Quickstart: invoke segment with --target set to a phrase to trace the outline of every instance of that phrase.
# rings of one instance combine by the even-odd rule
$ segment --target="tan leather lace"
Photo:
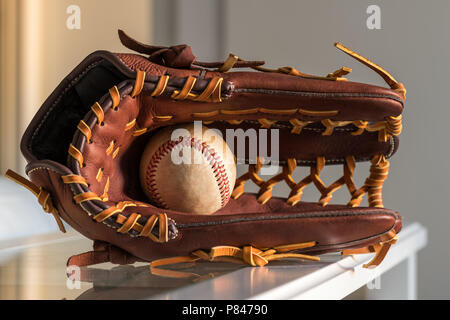
[[[403,84],[399,83],[394,77],[383,68],[366,58],[355,52],[338,42],[337,41],[334,45],[339,49],[362,63],[374,71],[382,77],[390,87],[392,89],[400,94],[405,101],[406,96],[406,90]],[[287,74],[301,77],[309,79],[315,79],[337,81],[348,81],[344,76],[350,73],[352,69],[347,67],[343,67],[325,76],[319,76],[303,73],[292,67],[283,67],[275,69],[272,69],[261,67],[262,64],[256,64],[247,66],[253,69],[264,72],[271,72]],[[217,70],[220,72],[226,72],[237,66],[238,62],[246,62],[230,52],[229,56]]]
[[[389,163],[383,155],[377,155],[372,158],[371,164],[370,174],[361,188],[357,189],[353,180],[353,175],[355,167],[355,160],[353,156],[347,156],[343,165],[343,176],[328,186],[320,179],[320,174],[325,165],[325,157],[317,157],[315,165],[310,167],[310,174],[303,179],[298,183],[294,181],[292,175],[297,166],[297,160],[292,158],[287,160],[287,164],[283,165],[281,173],[266,181],[259,177],[258,173],[263,165],[263,161],[259,158],[257,164],[250,164],[247,172],[236,180],[235,187],[231,197],[238,199],[244,192],[244,185],[249,179],[260,188],[258,195],[258,202],[265,204],[272,196],[272,190],[275,185],[284,180],[291,190],[288,198],[287,203],[293,206],[300,201],[305,187],[312,183],[322,195],[318,202],[323,206],[327,205],[331,199],[334,192],[344,185],[346,185],[351,197],[348,205],[352,207],[359,206],[365,193],[368,193],[369,207],[383,207],[382,198],[382,188],[384,181],[387,177],[389,168]]]
[[[244,191],[244,183],[250,180],[260,187],[258,195],[258,202],[265,203],[272,197],[272,189],[278,182],[285,181],[291,189],[287,202],[293,206],[300,201],[304,188],[309,184],[314,184],[321,194],[319,201],[323,206],[328,204],[334,192],[345,184],[351,195],[348,206],[358,206],[367,192],[370,207],[383,207],[382,198],[382,187],[389,171],[389,164],[383,155],[375,155],[371,161],[370,174],[361,188],[357,189],[353,181],[355,161],[353,155],[345,158],[343,176],[327,187],[320,178],[320,174],[325,164],[325,157],[317,157],[315,165],[310,167],[310,174],[299,182],[293,181],[292,174],[297,166],[297,161],[293,158],[288,160],[281,173],[266,181],[257,176],[263,161],[249,167],[249,171],[237,179],[233,197],[238,198]],[[388,117],[383,121],[372,123],[363,120],[347,121],[335,121],[330,118],[338,114],[339,110],[310,110],[302,108],[290,109],[251,108],[237,110],[219,109],[214,111],[193,113],[192,117],[207,122],[221,114],[241,116],[259,113],[266,115],[257,120],[263,128],[269,128],[277,124],[278,120],[272,119],[270,115],[294,115],[330,117],[320,120],[324,127],[323,135],[331,135],[336,128],[353,124],[357,129],[351,135],[359,135],[366,131],[379,133],[379,141],[386,141],[392,135],[399,135],[402,129],[401,115]],[[287,258],[296,258],[317,261],[318,257],[290,252],[315,246],[317,242],[294,244],[266,249],[260,249],[250,246],[240,248],[229,246],[214,247],[208,252],[201,250],[194,251],[188,256],[156,260],[151,263],[152,268],[168,264],[201,260],[214,261],[218,260],[244,263],[254,266],[262,266],[271,261]],[[126,216],[121,213],[128,207],[148,206],[139,202],[121,201],[94,215],[93,219],[100,223],[113,218],[118,225],[117,232],[124,234],[133,231],[138,232],[138,236],[147,237],[156,242],[167,242],[169,236],[168,227],[169,223],[167,215],[162,213],[152,215],[145,220],[142,215],[134,212]],[[343,76],[347,75],[352,69],[343,67],[323,77],[302,73],[291,67],[271,69],[261,67],[265,62],[243,60],[231,53],[224,62],[210,63],[192,61],[193,65],[209,68],[217,68],[217,71],[226,72],[233,68],[248,67],[264,72],[277,72],[306,78],[339,81],[346,80]],[[172,91],[171,98],[177,100],[185,99],[204,102],[222,102],[221,91],[223,77],[212,77],[204,90],[200,93],[192,91],[198,78],[189,75],[181,89]],[[53,215],[61,231],[66,232],[58,211],[54,206],[50,193],[9,169],[6,176],[25,187],[35,194],[44,211]],[[364,64],[379,74],[393,90],[397,91],[405,99],[406,90],[402,84],[397,82],[386,70],[337,42],[335,46]],[[355,250],[344,250],[344,254],[377,252],[375,258],[366,266],[370,267],[381,262],[390,247],[397,239],[394,230],[383,236],[383,241],[378,244]],[[78,194],[73,197],[76,204],[94,200],[108,202],[109,177],[104,174],[103,168],[98,168],[96,179],[99,182],[106,179],[102,195],[89,191]],[[176,68],[177,54],[187,54],[188,62],[191,58],[186,47],[181,46],[172,48],[154,47],[147,49],[152,51],[150,59],[171,59]],[[146,75],[144,71],[137,70],[135,83],[130,97],[135,98],[143,91]],[[150,95],[154,97],[162,95],[166,90],[170,77],[164,74],[159,79]],[[83,168],[86,164],[82,152],[71,144],[67,153]],[[97,126],[103,126],[105,117],[103,107],[96,101],[91,107],[91,111],[97,117]],[[61,180],[66,184],[80,184],[88,188],[85,178],[79,175],[64,175]],[[291,133],[298,134],[311,122],[293,118],[288,121],[292,126]],[[91,129],[82,119],[76,127],[89,143],[93,143]],[[115,85],[109,91],[113,109],[117,110],[120,105],[121,97],[118,89]],[[144,134],[149,128],[132,129],[136,126],[137,120],[133,119],[124,126],[124,131],[132,131],[133,136]],[[120,151],[113,139],[105,150],[106,155],[116,158]],[[166,122],[172,119],[173,115],[155,115],[152,119],[156,122]],[[225,120],[232,124],[240,124],[244,119],[237,118]],[[158,224],[157,237],[152,233]]]
[[[252,246],[245,246],[241,248],[232,246],[217,246],[212,248],[207,252],[203,250],[197,250],[186,256],[173,257],[155,260],[150,263],[150,270],[152,274],[168,277],[181,278],[192,276],[193,274],[176,271],[161,269],[158,267],[175,264],[195,262],[201,260],[213,262],[220,261],[244,264],[261,267],[267,265],[270,261],[281,260],[291,258],[314,261],[320,261],[319,257],[291,252],[316,246],[318,242],[313,241],[309,242],[278,246],[267,249],[259,249]],[[381,236],[381,241],[376,244],[356,249],[343,250],[341,255],[346,255],[376,253],[371,261],[363,265],[364,268],[373,268],[379,265],[384,259],[391,246],[396,243],[398,237],[393,229]]]
[[[180,100],[189,99],[194,101],[209,102],[221,102],[221,85],[223,81],[223,78],[217,77],[212,78],[207,86],[201,94],[197,95],[191,92],[197,80],[197,78],[193,76],[189,76],[185,82],[184,87],[180,90],[175,90],[170,97],[176,100]]]
[[[347,47],[338,42],[337,41],[334,45],[340,50],[362,63],[374,71],[381,76],[390,87],[397,92],[403,97],[403,101],[406,97],[406,90],[403,84],[398,82],[392,75],[383,68],[368,59],[353,51]]]
[[[60,230],[64,233],[66,232],[65,228],[62,222],[57,209],[55,208],[51,198],[50,193],[43,189],[43,188],[36,185],[32,182],[24,178],[15,172],[11,170],[7,170],[5,176],[17,183],[23,186],[33,193],[37,198],[39,203],[42,207],[45,212],[52,214],[54,218],[57,223]]]
[[[193,86],[197,80],[195,77],[188,77],[182,89],[176,90],[172,93],[172,98],[177,100],[190,99],[196,101],[207,101],[216,102],[221,101],[220,92],[223,79],[218,77],[212,78],[206,88],[199,94],[192,93]],[[83,195],[79,195],[77,199],[82,197],[83,201],[94,200],[99,200],[106,201],[109,199],[108,194],[110,184],[109,178],[103,174],[103,168],[99,168],[95,179],[99,182],[103,179],[106,179],[103,194],[87,193]],[[136,74],[136,78],[133,89],[130,95],[133,98],[137,97],[143,90],[146,74],[143,70],[138,70]],[[154,89],[150,95],[153,96],[159,96],[165,91],[169,80],[169,76],[165,75],[160,77]],[[105,115],[102,107],[97,101],[91,106],[91,110],[96,117],[98,127],[104,124]],[[76,160],[81,168],[85,167],[83,153],[71,143],[68,150],[69,155]],[[92,138],[92,130],[82,119],[76,127],[86,139],[87,143],[93,143]],[[113,109],[118,110],[121,98],[120,93],[117,87],[113,86],[109,91]],[[108,146],[105,150],[105,154],[112,157],[113,159],[117,157],[121,149],[115,145],[115,141],[111,140]],[[126,124],[124,128],[125,132],[133,129],[136,124],[136,117]],[[153,121],[165,121],[170,120],[173,116],[155,116]],[[133,136],[137,136],[147,132],[147,128],[138,129],[133,132]]]
[[[373,268],[379,265],[383,261],[391,246],[397,242],[398,238],[396,233],[393,229],[381,237],[382,240],[379,243],[365,247],[356,249],[343,250],[342,255],[366,254],[371,253],[375,253],[375,255],[369,263],[363,265],[364,268]]]
[[[258,71],[280,73],[292,75],[310,79],[316,79],[336,81],[346,81],[347,79],[343,77],[351,72],[352,69],[345,67],[339,69],[324,76],[319,76],[303,73],[292,67],[283,67],[275,69],[261,67],[266,63],[263,61],[246,61],[231,53],[225,61],[219,62],[201,62],[196,59],[192,52],[191,48],[185,44],[171,47],[155,46],[147,45],[137,41],[129,36],[122,30],[118,30],[119,39],[125,47],[143,54],[148,54],[148,60],[160,64],[170,67],[177,68],[189,69],[195,66],[205,68],[215,68],[219,72],[226,72],[234,68],[251,68]],[[405,99],[406,90],[402,83],[397,82],[395,78],[383,68],[338,42],[335,42],[335,47],[367,66],[381,76],[391,88],[396,91]]]
[[[116,230],[120,233],[127,233],[132,230],[139,232],[138,236],[147,237],[156,242],[168,242],[168,218],[166,214],[162,213],[151,215],[146,221],[144,225],[140,224],[138,221],[142,216],[136,213],[132,213],[127,217],[121,214],[126,207],[148,207],[149,205],[140,202],[132,201],[122,201],[105,209],[93,216],[93,219],[99,222],[103,222],[107,219],[111,218],[115,215],[115,222],[121,225],[123,225]],[[75,195],[73,198],[76,204],[80,204],[87,201],[97,200],[100,201],[106,201],[93,192],[85,192]],[[87,186],[87,183],[84,177],[77,175],[66,175],[62,177],[62,181],[66,184],[81,184]],[[156,237],[152,232],[158,223],[159,228],[158,233],[160,237]]]
[[[209,252],[202,250],[197,250],[193,252],[188,256],[184,256],[161,259],[152,261],[149,266],[152,268],[167,265],[181,263],[199,261],[197,260],[214,261],[224,261],[236,263],[242,263],[254,266],[263,266],[267,264],[271,261],[292,258],[316,261],[320,261],[319,257],[296,253],[292,253],[292,251],[313,247],[317,244],[314,240],[310,242],[293,244],[278,246],[267,249],[259,249],[253,246],[245,246],[242,248],[231,246],[218,246],[211,248]]]
[[[148,206],[146,203],[127,201],[123,201],[100,212],[93,217],[97,222],[102,222],[115,215],[116,217],[115,222],[122,226],[117,229],[117,232],[126,233],[132,230],[139,232],[139,236],[148,237],[156,242],[168,242],[168,216],[164,213],[156,214],[149,217],[144,225],[137,222],[142,216],[136,213],[132,213],[127,217],[120,213],[127,207]],[[58,212],[53,203],[49,192],[11,170],[8,170],[5,175],[7,177],[26,188],[36,195],[39,203],[45,212],[52,214],[62,232],[66,232]],[[66,175],[61,177],[64,184],[80,184],[85,186],[89,186],[83,176],[73,175]],[[79,204],[86,201],[95,200],[102,200],[96,193],[90,192],[86,192],[74,196],[75,203]],[[158,233],[160,237],[156,237],[152,232],[157,224],[159,227]]]
[[[314,111],[301,108],[291,109],[249,108],[251,109],[241,109],[237,110],[221,109],[205,112],[196,112],[191,114],[192,120],[201,120],[207,125],[217,121],[224,121],[233,125],[238,125],[246,120],[242,117],[260,115],[266,116],[256,120],[262,128],[270,128],[276,126],[281,121],[269,118],[267,116],[279,116],[290,115],[291,117],[296,115],[317,116],[330,116],[338,114],[338,110]],[[386,117],[385,121],[380,121],[375,123],[371,123],[362,120],[346,121],[334,121],[330,119],[324,119],[319,121],[325,128],[321,135],[332,135],[336,128],[347,126],[351,124],[358,129],[350,133],[353,135],[362,135],[365,131],[372,132],[378,132],[378,140],[385,143],[392,136],[399,136],[402,130],[402,115]],[[316,121],[306,121],[294,118],[289,120],[290,129],[292,134],[300,134],[304,127]],[[172,120],[173,115],[154,115],[153,120],[158,123]],[[134,131],[133,135],[138,136],[147,132],[149,128],[142,128]],[[237,119],[218,120],[217,117],[221,115],[241,117]],[[280,125],[287,127],[286,122],[281,122]]]

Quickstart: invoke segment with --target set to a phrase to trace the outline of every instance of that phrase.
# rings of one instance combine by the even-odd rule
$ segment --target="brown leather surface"
[[[115,229],[94,221],[85,211],[73,202],[73,194],[68,185],[62,183],[61,174],[68,174],[69,170],[60,165],[45,161],[31,164],[27,167],[28,174],[33,182],[51,191],[53,200],[64,220],[75,229],[90,239],[107,242],[125,250],[138,258],[148,261],[160,258],[187,254],[198,249],[206,249],[219,245],[231,245],[235,246],[252,245],[260,248],[286,244],[313,241],[317,241],[318,245],[315,249],[324,252],[339,250],[346,247],[352,247],[375,241],[382,235],[392,229],[399,231],[401,227],[400,217],[395,213],[387,209],[371,208],[350,208],[346,206],[330,205],[325,207],[312,203],[301,203],[291,208],[281,199],[271,199],[265,206],[257,203],[254,195],[246,194],[238,201],[232,200],[223,212],[234,212],[225,214],[219,211],[212,216],[199,216],[166,211],[169,217],[176,221],[179,236],[167,243],[155,243],[150,238],[134,237],[118,233]],[[147,216],[160,210],[150,206],[149,208],[139,208],[139,213]],[[136,212],[136,208],[127,208],[124,214]]]
[[[169,85],[166,94],[157,99],[150,97],[144,98],[149,113],[155,115],[173,115],[178,123],[192,120],[191,114],[195,112],[206,112],[219,109],[234,109],[258,107],[267,107],[281,109],[301,107],[312,110],[339,110],[338,114],[332,120],[355,120],[382,121],[387,116],[396,116],[402,113],[403,104],[398,93],[393,90],[370,85],[351,82],[305,79],[288,75],[256,72],[247,73],[243,72],[229,72],[221,75],[226,79],[230,80],[223,85],[223,96],[228,97],[221,103],[195,103],[191,101],[174,101],[166,97],[176,88]],[[123,62],[123,55],[116,55],[103,51],[98,51],[89,56],[66,77],[45,102],[34,118],[24,134],[21,145],[22,152],[28,161],[36,159],[31,150],[31,144],[34,136],[38,133],[42,123],[47,117],[66,88],[83,76],[86,70],[100,61],[105,60],[109,61],[125,76],[131,79],[135,78],[134,68],[148,70],[147,80],[144,90],[150,91],[154,88],[159,76],[163,74],[173,75],[173,85],[178,85],[181,89],[185,77],[189,75],[197,75],[201,72],[197,70],[188,70],[172,69],[154,64],[142,57],[134,55],[125,55],[132,60]],[[296,114],[297,119],[320,121],[325,117],[312,117]],[[220,115],[215,120],[239,119],[239,116],[232,116]],[[208,81],[199,81],[198,86],[199,90],[207,85]],[[286,120],[290,117],[280,115],[271,117],[275,119]],[[257,114],[254,118],[268,117],[267,115]],[[209,77],[216,73],[206,72]],[[142,123],[141,126],[147,126],[151,123]]]
[[[32,121],[22,138],[21,149],[28,162],[27,172],[34,183],[50,192],[53,201],[63,219],[75,229],[90,239],[107,243],[124,250],[136,259],[149,260],[187,254],[198,249],[206,249],[220,245],[267,247],[293,243],[316,241],[318,245],[305,251],[321,253],[365,246],[381,241],[383,235],[392,230],[401,231],[400,215],[388,209],[328,205],[300,202],[294,206],[288,205],[284,199],[273,198],[263,205],[258,202],[255,195],[245,194],[211,216],[200,216],[165,210],[169,219],[169,242],[160,244],[131,232],[124,234],[117,232],[118,225],[113,217],[97,223],[92,217],[120,201],[146,201],[138,182],[138,164],[144,145],[159,127],[199,120],[197,115],[217,110],[216,115],[200,118],[205,121],[213,121],[209,126],[223,130],[235,127],[226,121],[233,120],[246,120],[238,127],[259,129],[258,120],[266,118],[278,121],[274,128],[280,129],[280,159],[282,163],[289,158],[296,158],[299,165],[311,166],[317,157],[325,156],[328,164],[342,163],[347,156],[354,156],[357,161],[366,161],[379,153],[389,158],[397,149],[398,137],[391,137],[385,142],[379,140],[377,132],[367,132],[357,135],[351,135],[357,129],[352,125],[336,128],[331,136],[323,135],[324,128],[320,124],[320,120],[347,121],[363,120],[371,122],[384,121],[387,117],[401,115],[403,108],[403,98],[394,90],[362,83],[312,79],[284,74],[261,72],[219,72],[199,68],[185,47],[179,45],[152,59],[134,54],[114,54],[104,51],[97,51],[90,55],[67,76],[45,102]],[[198,77],[191,93],[200,94],[207,87],[213,77],[222,77],[221,102],[197,102],[189,100],[176,101],[170,97],[174,92],[182,89],[188,76]],[[267,108],[277,111],[288,109],[305,109],[311,111],[334,111],[334,116],[277,113],[268,115],[260,110],[246,115],[230,115],[229,112],[253,108]],[[86,192],[103,193],[107,179],[95,179],[100,168],[110,182],[107,201],[94,200],[76,204],[73,196]],[[101,69],[99,87],[112,83],[119,88],[121,99],[117,109],[113,111],[111,98],[107,91],[98,94],[94,89],[96,85],[95,71]],[[54,141],[45,141],[50,131],[57,137],[59,133],[71,138],[60,152],[67,162],[50,152],[54,157],[44,156]],[[148,207],[127,207],[121,214],[126,217],[136,212],[142,215],[139,222],[143,224],[151,216],[162,212],[150,203]],[[130,98],[137,69],[147,71],[142,92],[135,98]],[[289,127],[283,127],[292,119],[316,122],[302,130],[301,134],[292,134]],[[94,98],[100,105],[105,115],[104,124],[99,127],[95,114],[88,109]],[[157,98],[151,96],[162,74],[171,77],[163,94]],[[90,186],[63,183],[61,176],[70,174],[82,175]],[[84,167],[66,153],[70,142],[83,154]],[[82,118],[92,132],[91,143],[75,126]],[[98,261],[117,253],[116,261],[120,261],[120,251],[109,251],[98,256],[86,258]],[[112,142],[118,155],[113,158],[106,151]],[[58,120],[72,121],[75,125],[60,128]],[[135,137],[133,131],[146,128],[147,134]],[[135,118],[137,123],[132,130],[123,130]],[[157,49],[138,45],[139,50],[159,50]],[[158,61],[171,60],[165,65],[154,63]],[[159,121],[157,117],[170,117],[168,121]],[[192,68],[180,68],[188,63]]]
[[[151,139],[151,132],[143,136],[134,137],[131,130],[125,133],[124,129],[126,124],[136,118],[137,122],[136,129],[151,127],[157,128],[160,124],[155,124],[152,119],[154,106],[146,102],[158,100],[152,98],[147,100],[146,97],[134,99],[126,95],[131,91],[132,86],[124,86],[122,93],[123,99],[117,111],[112,109],[110,100],[104,103],[105,115],[104,125],[99,127],[96,123],[97,119],[91,111],[83,120],[91,127],[92,135],[91,143],[87,144],[83,135],[77,131],[72,142],[83,154],[85,166],[81,170],[78,162],[68,155],[68,166],[77,174],[83,175],[91,183],[90,190],[102,195],[107,180],[103,178],[100,182],[95,179],[99,169],[103,167],[103,176],[114,182],[110,186],[108,194],[110,199],[117,201],[136,199],[145,200],[140,191],[139,184],[130,185],[130,181],[139,181],[138,170],[140,156],[148,139]],[[395,139],[391,139],[387,142],[378,142],[377,133],[367,133],[357,136],[351,136],[349,132],[336,130],[332,136],[322,136],[320,132],[306,130],[300,135],[293,135],[283,129],[280,139],[280,161],[292,157],[298,158],[299,164],[311,165],[318,156],[325,155],[330,164],[342,163],[346,155],[353,155],[359,160],[366,160],[379,153],[385,154],[389,158],[396,149]],[[112,140],[115,148],[120,148],[117,158],[113,158],[105,152]],[[189,120],[179,119],[172,122],[186,122]],[[231,128],[232,126],[222,124],[222,128]],[[214,124],[210,127],[221,127]],[[165,125],[173,124],[166,121]],[[157,105],[162,108],[162,104]]]
[[[307,79],[284,74],[253,72],[230,72],[219,75],[234,86],[232,96],[219,107],[234,107],[238,108],[247,107],[271,107],[283,109],[299,107],[323,110],[339,110],[340,112],[333,120],[358,120],[362,119],[372,121],[382,120],[387,116],[396,116],[401,114],[403,108],[402,97],[396,92],[390,89],[356,82]],[[134,71],[140,69],[152,74],[160,75],[167,74],[171,76],[183,78],[192,75],[199,76],[200,70],[175,69],[157,65],[140,56],[131,54],[117,54],[121,61]],[[205,104],[196,112],[212,110],[210,106]],[[220,74],[216,72],[207,72],[205,78],[210,78]]]
[[[278,130],[279,139],[278,150],[280,163],[285,163],[288,158],[296,158],[298,166],[309,166],[315,162],[318,156],[325,156],[328,164],[340,164],[347,155],[355,155],[358,161],[368,161],[375,154],[382,154],[389,158],[397,151],[399,141],[397,137],[392,137],[386,142],[379,142],[377,138],[378,133],[365,132],[354,137],[348,133],[354,131],[354,127],[350,126],[341,128],[336,128],[332,135],[326,136],[322,135],[324,128],[320,126],[310,126],[303,129],[301,134],[291,134],[291,126],[287,123],[279,123],[271,127]],[[257,133],[260,128],[260,124],[254,120],[247,120],[238,125],[234,125],[221,121],[217,121],[207,125],[208,128],[217,129],[221,132],[223,137],[226,137],[226,129],[242,129],[245,131],[249,129],[254,129]],[[268,157],[273,156],[272,147],[271,128],[266,133],[268,141],[266,153]],[[251,143],[246,143],[245,148],[246,162],[256,163],[256,157],[251,157],[249,147]],[[240,142],[235,138],[233,152],[236,154]],[[260,154],[259,143],[256,147],[256,155]]]

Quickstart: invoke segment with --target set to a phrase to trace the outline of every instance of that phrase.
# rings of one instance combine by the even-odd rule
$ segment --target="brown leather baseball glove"
[[[45,210],[53,215],[63,231],[61,219],[94,242],[94,250],[69,258],[69,264],[86,265],[109,261],[120,264],[132,263],[136,261],[152,261],[152,267],[172,263],[199,260],[227,260],[261,266],[272,260],[287,258],[318,259],[315,255],[335,251],[347,254],[377,252],[367,267],[374,266],[381,262],[401,228],[401,218],[399,214],[382,206],[382,186],[388,174],[389,164],[387,160],[397,151],[405,93],[404,87],[382,68],[338,43],[336,47],[363,63],[376,72],[386,81],[390,88],[348,81],[343,77],[352,70],[344,67],[323,77],[303,73],[292,67],[266,69],[261,61],[245,61],[232,54],[223,62],[207,63],[197,61],[189,46],[160,47],[141,44],[119,31],[123,45],[141,54],[118,54],[102,51],[93,52],[67,76],[45,102],[32,121],[22,139],[21,149],[28,162],[26,170],[31,182],[10,171],[7,175],[32,190]],[[159,208],[147,200],[139,184],[139,161],[145,145],[158,128],[200,120],[209,127],[224,131],[228,129],[279,129],[279,163],[282,172],[264,181],[259,173],[264,161],[259,157],[246,156],[244,160],[248,165],[248,172],[237,178],[232,198],[224,208],[208,216],[185,213]],[[370,171],[363,185],[358,188],[352,179],[356,163],[370,160]],[[322,169],[328,165],[342,165],[343,174],[328,186],[320,179]],[[302,193],[308,185],[317,189],[321,195],[317,203],[301,202]],[[332,194],[341,187],[349,190],[349,201],[345,204],[331,204]],[[291,191],[285,198],[272,197],[272,188],[283,181]],[[306,177],[295,182],[292,175],[297,167],[306,167]],[[245,193],[244,184],[258,185],[258,194]],[[360,207],[364,194],[368,194],[368,207]],[[235,71],[244,67],[248,71]]]

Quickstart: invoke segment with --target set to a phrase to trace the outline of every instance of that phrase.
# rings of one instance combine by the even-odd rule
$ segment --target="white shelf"
[[[362,266],[372,258],[374,254],[368,254],[342,257],[336,254],[322,256],[321,262],[307,262],[289,261],[273,263],[264,267],[245,267],[218,277],[152,297],[152,299],[341,299],[355,291],[396,266],[403,261],[410,259],[413,263],[407,264],[409,272],[408,276],[409,288],[406,296],[411,299],[416,298],[415,279],[416,275],[415,256],[418,251],[426,246],[427,240],[427,230],[417,222],[404,227],[399,234],[399,240],[391,248],[381,265],[373,269],[366,269]]]

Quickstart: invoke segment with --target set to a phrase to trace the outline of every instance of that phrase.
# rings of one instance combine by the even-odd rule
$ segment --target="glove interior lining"
[[[66,163],[67,155],[67,151],[75,133],[79,122],[86,114],[90,109],[91,105],[97,100],[99,96],[103,96],[113,85],[124,80],[124,75],[119,72],[106,59],[96,63],[94,67],[88,68],[76,79],[65,88],[50,110],[47,112],[46,117],[42,120],[31,141],[31,150],[38,160],[45,159],[49,159],[64,164]]]

